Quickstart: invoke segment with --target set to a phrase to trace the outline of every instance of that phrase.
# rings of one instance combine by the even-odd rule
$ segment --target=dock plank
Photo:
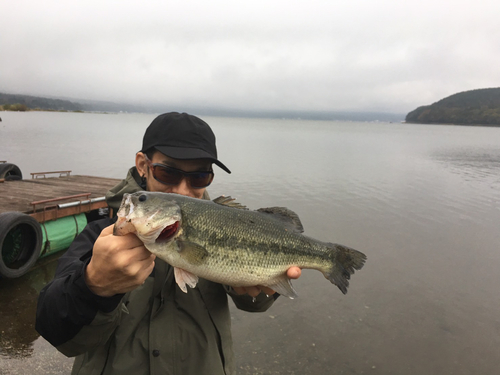
[[[0,212],[15,211],[26,213],[31,213],[32,209],[31,202],[85,193],[91,193],[90,198],[95,198],[104,196],[108,190],[120,182],[120,179],[105,178],[101,177],[78,175],[73,176],[53,177],[21,180],[15,181],[6,181],[0,184]]]

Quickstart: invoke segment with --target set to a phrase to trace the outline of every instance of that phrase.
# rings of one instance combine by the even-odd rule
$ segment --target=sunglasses
[[[154,178],[161,183],[168,185],[179,185],[183,178],[185,178],[191,187],[197,189],[208,187],[211,183],[214,177],[213,171],[204,171],[186,172],[182,170],[171,167],[170,166],[158,163],[154,163],[146,157],[146,160],[152,172]]]

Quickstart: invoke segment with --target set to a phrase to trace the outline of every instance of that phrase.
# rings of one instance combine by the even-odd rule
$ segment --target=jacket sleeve
[[[74,241],[64,255],[60,258],[54,278],[40,293],[37,307],[36,324],[35,328],[43,337],[67,356],[73,356],[86,352],[85,342],[79,338],[79,344],[75,346],[67,345],[72,340],[85,328],[86,334],[89,338],[89,345],[96,346],[96,338],[101,342],[105,342],[116,326],[120,313],[119,305],[123,295],[116,295],[112,297],[101,297],[94,294],[86,285],[84,276],[86,267],[91,258],[93,246],[102,229],[112,224],[113,220],[108,218],[89,223],[78,237]],[[97,326],[96,335],[92,336],[88,331],[93,324]]]

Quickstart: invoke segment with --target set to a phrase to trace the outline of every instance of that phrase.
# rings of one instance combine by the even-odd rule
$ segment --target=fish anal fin
[[[282,295],[291,299],[297,298],[298,296],[291,283],[291,281],[285,274],[283,277],[279,278],[277,282],[271,285],[265,285],[268,287],[272,289],[281,295]]]
[[[235,199],[230,196],[219,196],[213,200],[213,202],[222,205],[229,207],[246,210],[248,210],[249,209],[245,206],[235,201]]]
[[[197,284],[198,280],[198,276],[195,275],[185,270],[180,268],[174,267],[174,274],[176,282],[180,289],[185,293],[187,293],[187,285],[191,288],[195,288]]]
[[[204,263],[209,255],[208,251],[202,246],[193,242],[181,240],[177,240],[179,255],[188,263],[194,265],[200,265]]]
[[[257,210],[258,212],[269,215],[275,219],[280,221],[282,223],[289,229],[297,233],[301,233],[305,231],[300,220],[297,214],[291,210],[285,207],[270,207],[268,208],[261,208]]]

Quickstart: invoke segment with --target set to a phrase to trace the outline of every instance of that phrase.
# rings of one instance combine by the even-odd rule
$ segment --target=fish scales
[[[228,246],[236,246],[241,243],[244,243],[254,251],[274,251],[278,252],[286,247],[290,253],[293,249],[301,246],[304,251],[308,251],[310,255],[314,255],[314,250],[318,251],[318,255],[323,255],[322,251],[311,247],[311,241],[320,242],[302,235],[298,235],[283,228],[280,224],[260,213],[253,211],[244,211],[244,214],[234,210],[225,210],[225,207],[210,206],[205,210],[200,210],[188,206],[181,209],[185,213],[186,221],[186,226],[193,228],[191,235],[196,236],[198,233],[198,239],[211,245],[216,246],[222,243]],[[224,209],[224,215],[218,214]],[[213,230],[214,224],[217,229]]]
[[[320,265],[328,259],[327,255],[322,246],[314,246],[311,239],[287,230],[274,220],[258,212],[245,211],[241,212],[237,210],[215,205],[204,207],[202,211],[195,205],[185,205],[181,210],[182,216],[188,218],[185,222],[186,236],[195,242],[201,244],[211,253],[218,254],[210,258],[220,266],[234,268],[236,272],[247,271],[253,274],[260,274],[262,279],[254,281],[263,282],[278,270],[285,271],[292,265],[308,268]],[[213,231],[212,226],[218,228]],[[224,215],[219,214],[224,211]],[[246,262],[241,262],[243,258]],[[236,262],[238,258],[240,262]]]
[[[362,253],[344,246],[320,241],[301,234],[302,227],[296,214],[284,208],[273,208],[250,211],[232,202],[230,198],[218,198],[213,202],[200,200],[173,194],[141,192],[125,195],[118,214],[119,218],[115,226],[115,234],[124,234],[128,232],[135,232],[149,250],[176,268],[176,281],[185,292],[185,285],[196,285],[197,276],[232,286],[250,286],[259,285],[268,286],[292,298],[296,295],[285,273],[292,266],[319,270],[344,293],[346,293],[350,275],[363,266],[366,256]]]

